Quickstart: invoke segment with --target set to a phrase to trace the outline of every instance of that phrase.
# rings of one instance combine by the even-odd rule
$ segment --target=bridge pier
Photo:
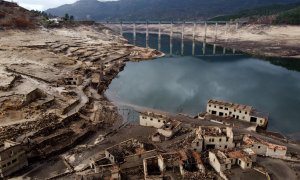
[[[161,48],[161,22],[159,22],[158,36],[158,49],[160,52]]]
[[[184,55],[184,34],[185,22],[182,23],[181,36],[181,55]]]
[[[136,23],[134,23],[133,26],[133,36],[134,46],[136,43]]]
[[[196,23],[194,23],[193,30],[193,40],[192,44],[193,42],[192,47],[192,55],[195,56],[195,39],[196,27]]]
[[[215,35],[214,40],[216,43],[217,39],[218,27],[218,23],[216,21],[215,26]]]
[[[228,34],[229,28],[229,24],[230,23],[226,22],[225,33],[225,41],[227,44],[228,40]],[[224,46],[223,51],[224,56],[226,53],[226,49]]]
[[[204,25],[203,44],[202,49],[203,55],[206,55],[207,42],[208,34],[208,23],[212,24],[212,28],[214,32],[211,33],[214,43],[213,44],[213,53],[214,55],[218,53],[217,49],[218,35],[220,30],[220,26],[225,27],[223,32],[225,36],[224,35],[225,46],[231,39],[230,34],[231,36],[231,30],[235,29],[237,33],[235,37],[240,37],[239,29],[243,23],[242,21],[236,22],[215,22],[210,21],[206,22],[198,23],[193,21],[192,34],[192,55],[196,56],[197,47],[196,38],[198,38],[196,33],[197,27],[200,24],[201,26]],[[185,44],[184,39],[187,34],[185,34],[186,26],[187,22],[175,22],[173,21],[169,23],[170,27],[170,55],[173,56],[173,42],[174,28],[174,24],[181,24],[181,53],[183,56],[185,49]],[[97,23],[107,24],[109,25],[114,24],[116,29],[120,28],[120,35],[123,36],[124,32],[123,25],[126,24],[132,25],[133,35],[133,41],[136,45],[137,37],[137,22],[126,22],[120,21],[118,22],[99,22]],[[162,37],[163,27],[161,22],[157,22],[153,24],[159,24],[158,29],[158,50],[161,50],[162,46]],[[149,26],[150,23],[148,21],[140,22],[141,23],[146,24],[145,30],[146,36],[146,47],[149,48],[149,41],[150,37]],[[223,54],[227,53],[226,51],[236,54],[237,52],[235,48],[228,50],[225,48],[223,48]]]
[[[149,31],[148,26],[148,22],[147,20],[146,27],[146,48],[149,48]]]
[[[204,42],[206,42],[207,34],[207,23],[205,21],[205,25],[204,38]]]
[[[238,33],[238,38],[239,36],[238,29],[239,25],[238,21],[236,24],[236,33]],[[236,49],[234,47],[233,52],[234,55],[236,53]]]
[[[215,25],[215,29],[214,40],[213,51],[213,55],[217,54],[216,53],[216,46],[218,31],[218,22],[216,22]]]
[[[226,22],[225,34],[226,42],[228,41],[228,36],[229,24],[230,23]]]
[[[120,22],[120,35],[123,36],[123,24],[124,23]]]
[[[206,43],[207,29],[207,22],[205,22],[204,36],[203,39],[203,50],[202,48],[203,52],[203,56],[204,55],[206,54]]]
[[[216,44],[214,44],[213,47],[213,55],[217,54],[216,53]]]
[[[239,23],[237,21],[236,23],[236,31],[237,31],[239,27]]]
[[[173,22],[171,23],[170,34],[170,54],[172,57],[173,51]]]

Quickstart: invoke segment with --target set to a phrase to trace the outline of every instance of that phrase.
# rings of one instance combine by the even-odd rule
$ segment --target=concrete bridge
[[[201,42],[203,43],[202,48],[202,55],[206,55],[207,35],[207,26],[212,25],[215,27],[213,49],[213,54],[211,55],[216,55],[216,44],[218,37],[219,26],[225,26],[225,35],[227,32],[230,26],[234,25],[237,31],[240,25],[247,23],[245,21],[193,21],[195,22],[189,21],[105,21],[103,22],[96,22],[108,26],[114,25],[118,27],[120,33],[123,37],[124,32],[133,34],[133,41],[135,45],[137,34],[137,25],[144,25],[145,27],[142,33],[146,33],[146,47],[149,48],[149,25],[157,25],[158,43],[158,50],[161,50],[162,25],[168,25],[170,28],[169,32],[170,42],[170,55],[174,54],[173,53],[173,45],[174,31],[173,26],[181,26],[181,55],[185,54],[184,53],[184,41],[186,36],[185,31],[186,26],[193,26],[192,35],[192,55],[195,56],[196,33],[196,29],[198,25],[204,26],[204,34],[203,38]],[[124,27],[122,27],[126,25],[131,27],[131,31],[124,31]],[[226,53],[226,48],[223,48],[223,55],[227,54]],[[233,49],[233,54],[235,54],[235,49]]]

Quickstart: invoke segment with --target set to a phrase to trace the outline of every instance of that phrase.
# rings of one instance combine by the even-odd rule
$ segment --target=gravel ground
[[[281,160],[269,158],[265,158],[259,157],[257,160],[258,164],[266,168],[270,175],[273,180],[280,180],[284,179],[293,180],[299,179],[299,175],[300,163],[294,163],[288,162]]]

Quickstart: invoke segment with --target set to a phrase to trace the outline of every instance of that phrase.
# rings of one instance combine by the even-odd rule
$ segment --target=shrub
[[[0,26],[5,27],[11,27],[13,24],[11,19],[9,18],[4,18],[0,20]]]
[[[5,13],[4,12],[0,12],[0,19],[5,18]]]
[[[16,17],[18,18],[13,18],[14,24],[16,27],[24,28],[27,27],[31,26],[31,24],[29,20],[28,20],[24,17]]]
[[[275,23],[280,24],[284,24],[299,25],[300,23],[300,6],[296,8],[279,14],[275,21]]]

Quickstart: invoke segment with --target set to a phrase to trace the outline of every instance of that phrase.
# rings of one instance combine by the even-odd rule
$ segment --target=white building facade
[[[165,139],[169,139],[173,137],[177,132],[178,134],[178,130],[179,132],[181,128],[181,122],[177,121],[170,121],[166,123],[163,126],[157,130],[157,132],[161,135],[165,137]]]
[[[209,100],[207,104],[207,113],[217,116],[222,117],[230,117],[243,121],[256,124],[263,127],[267,126],[268,120],[268,115],[257,111],[252,107],[250,106],[237,104],[226,102],[215,100]]]
[[[153,113],[147,112],[145,113],[141,113],[139,117],[140,121],[140,125],[143,126],[153,127],[158,129],[163,127],[169,120],[167,120],[167,118],[165,116]]]
[[[270,143],[263,140],[255,137],[254,136],[246,135],[243,140],[246,146],[247,146],[252,149],[255,153],[259,155],[272,157],[277,158],[282,158],[286,157],[287,149],[287,148],[288,147],[275,144]]]
[[[231,168],[231,161],[223,152],[219,151],[210,151],[209,154],[209,161],[210,165],[214,168],[216,172],[220,173],[226,170],[232,169]]]

